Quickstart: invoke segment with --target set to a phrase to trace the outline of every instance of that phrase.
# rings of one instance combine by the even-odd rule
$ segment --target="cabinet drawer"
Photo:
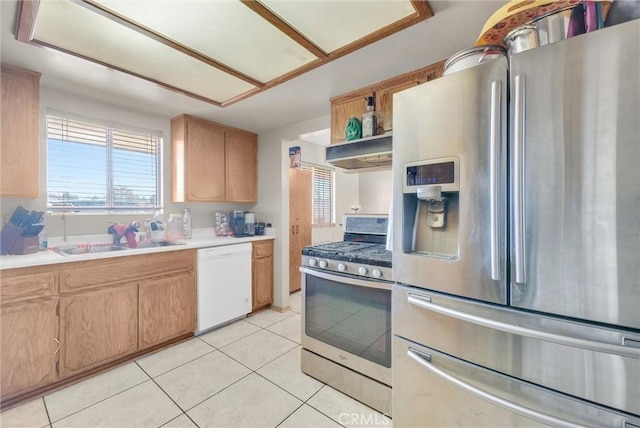
[[[9,301],[16,301],[53,295],[55,291],[55,275],[54,271],[33,273],[15,276],[3,270],[2,275],[2,282],[0,296],[3,303]]]
[[[272,256],[273,252],[273,241],[269,240],[270,241],[253,242],[252,251],[253,251],[252,256],[254,258],[260,258]]]
[[[60,271],[60,292],[63,293],[81,289],[101,286],[153,276],[195,269],[195,250],[181,250],[161,253],[118,257],[106,259],[66,264]]]

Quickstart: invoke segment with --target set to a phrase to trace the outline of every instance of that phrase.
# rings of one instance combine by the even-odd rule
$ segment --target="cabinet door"
[[[57,298],[47,298],[3,306],[1,310],[1,331],[0,344],[1,376],[0,389],[3,399],[26,392],[53,382],[56,378],[56,341],[58,334]]]
[[[350,117],[354,116],[362,121],[362,115],[366,110],[366,97],[374,95],[370,89],[364,92],[351,93],[337,99],[333,99],[331,103],[331,143],[345,142],[346,138],[345,130]]]
[[[383,89],[376,91],[376,110],[379,114],[379,120],[378,127],[381,127],[384,132],[392,130],[393,120],[393,112],[392,108],[393,102],[393,94],[415,86],[423,82],[417,79],[414,79],[409,81],[405,81]]]
[[[138,292],[138,287],[136,283],[126,284],[63,297],[60,300],[60,316],[61,350],[60,376],[65,377],[75,374],[127,355],[137,350]]]
[[[0,172],[0,196],[37,198],[39,193],[39,74],[2,64],[1,79],[1,95]]]
[[[226,132],[226,201],[231,202],[238,202],[257,203],[258,199],[257,192],[257,141],[255,136],[242,133]]]
[[[311,217],[312,187],[312,178],[310,172],[297,169],[289,169],[289,217],[289,287],[291,292],[301,289],[301,275],[299,271],[301,260],[301,252],[303,247],[311,244],[311,233],[312,221]]]
[[[187,333],[194,333],[196,326],[196,282],[193,273],[187,273],[152,279],[139,283],[139,348],[143,349],[166,341]]]
[[[186,199],[190,201],[199,201],[208,202],[225,200],[225,134],[223,130],[199,121],[189,120],[187,124],[187,134],[186,139],[187,161],[184,166],[186,178]]]
[[[273,260],[273,256],[256,259],[254,259],[252,265],[252,280],[253,284],[252,291],[252,311],[272,304],[273,300],[274,273]]]

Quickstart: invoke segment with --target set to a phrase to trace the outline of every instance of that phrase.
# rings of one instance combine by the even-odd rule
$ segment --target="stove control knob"
[[[381,278],[383,274],[381,273],[383,272],[378,269],[373,269],[372,273],[373,277],[377,278]]]
[[[314,258],[310,259],[309,260],[309,265],[313,267],[317,266],[318,262],[317,259],[312,259]]]
[[[341,272],[345,272],[347,270],[347,266],[343,263],[339,263],[338,266],[338,270]]]
[[[362,266],[360,267],[359,267],[358,271],[360,275],[366,275],[368,271],[366,267]]]
[[[319,262],[319,266],[324,269],[325,267],[326,269],[328,265],[328,261],[326,260],[320,260]]]

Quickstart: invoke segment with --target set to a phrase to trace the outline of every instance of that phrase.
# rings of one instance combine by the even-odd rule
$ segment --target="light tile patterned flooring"
[[[16,427],[85,427],[166,427],[311,427],[368,426],[391,427],[391,420],[355,400],[300,372],[300,293],[291,296],[292,311],[283,313],[267,310],[190,340],[1,413],[0,424],[3,428]]]

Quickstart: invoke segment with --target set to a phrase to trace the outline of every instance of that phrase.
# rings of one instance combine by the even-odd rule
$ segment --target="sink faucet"
[[[140,228],[140,223],[136,222],[132,222],[128,224],[119,224],[115,223],[111,225],[108,229],[109,234],[113,235],[113,243],[118,246],[121,245],[121,241],[122,237],[126,238],[128,246],[131,248],[137,248],[137,244],[135,232],[138,232],[139,226]]]

